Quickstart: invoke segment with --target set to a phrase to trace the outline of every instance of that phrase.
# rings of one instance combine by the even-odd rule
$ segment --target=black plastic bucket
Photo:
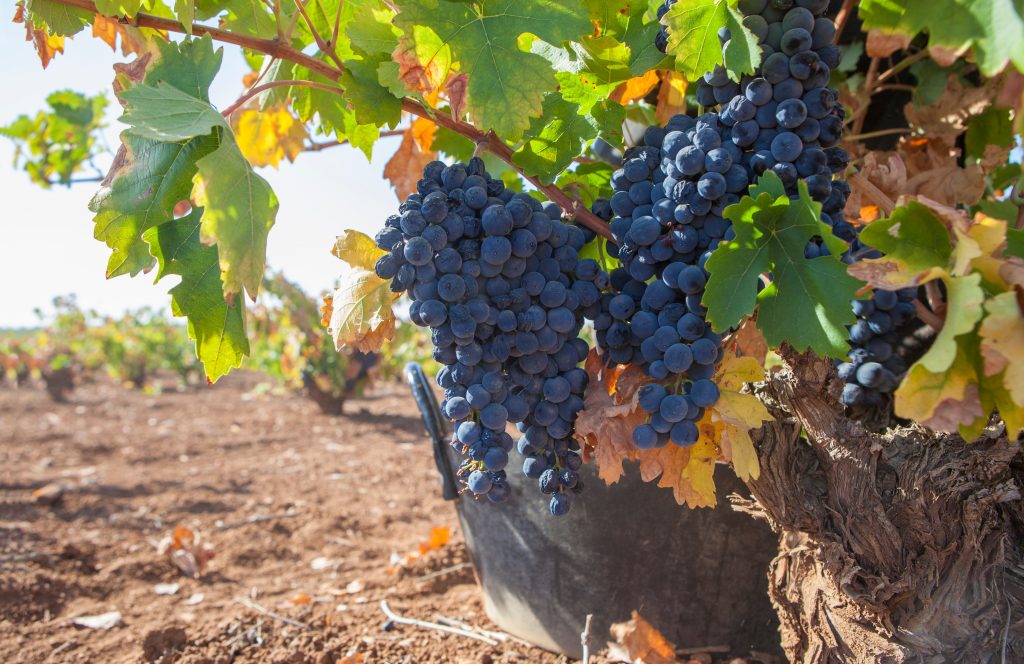
[[[467,546],[482,587],[487,615],[505,631],[533,644],[577,658],[581,655],[580,637],[586,614],[593,614],[592,637],[596,645],[609,640],[609,624],[627,620],[634,609],[679,646],[729,645],[737,656],[756,650],[780,655],[778,621],[767,595],[767,566],[777,551],[777,539],[767,525],[730,509],[726,496],[731,493],[747,495],[746,488],[726,465],[715,469],[719,508],[689,509],[676,504],[670,491],[642,481],[636,468],[630,466],[621,481],[608,487],[587,464],[580,471],[586,488],[566,517],[552,517],[536,483],[513,469],[508,473],[513,495],[501,505],[458,495],[453,471],[458,465],[457,454],[448,443],[448,430],[428,381],[419,366],[410,363],[405,371],[431,437],[446,499],[454,499]]]

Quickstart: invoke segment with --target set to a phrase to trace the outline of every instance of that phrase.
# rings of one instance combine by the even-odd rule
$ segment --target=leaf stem
[[[306,10],[303,0],[294,0],[295,4],[302,16],[310,31],[319,49],[328,56],[335,62],[339,69],[343,70],[344,66],[331,45],[327,43],[317,30]]]
[[[305,151],[312,152],[319,152],[330,148],[348,144],[348,139],[343,140],[336,140],[321,142],[311,142],[305,146]],[[401,135],[405,133],[406,129],[394,129],[380,132],[379,137],[383,138]]]
[[[546,185],[534,176],[528,176],[512,160],[512,150],[492,132],[485,133],[470,124],[427,108],[412,98],[402,98],[402,110],[429,120],[475,142],[484,141],[487,149],[520,174],[579,224],[610,240],[614,240],[608,225],[575,199],[554,185]],[[191,28],[194,35],[208,35],[215,40],[235,45],[295,63],[331,80],[338,80],[345,70],[339,63],[338,67],[301,52],[278,39],[266,39],[237,34],[195,22]],[[175,20],[139,13],[132,17],[114,17],[119,23],[136,27],[145,27],[178,33],[185,33],[183,26]],[[251,89],[225,111],[225,116],[254,95],[270,87],[286,85],[315,87],[342,94],[341,90],[318,81],[272,81]],[[58,4],[79,8],[92,13],[99,13],[93,0],[51,0]]]
[[[884,136],[892,135],[913,133],[913,129],[906,127],[900,128],[892,128],[879,130],[848,136],[843,140],[854,141],[861,141]]]
[[[928,51],[923,49],[911,55],[906,57],[898,63],[879,75],[875,81],[876,84],[881,84],[912,65],[918,61],[928,56]]]
[[[223,117],[228,117],[242,106],[246,102],[255,96],[267,90],[278,87],[311,87],[321,89],[341,95],[343,95],[343,91],[339,88],[326,84],[314,81],[296,80],[277,80],[261,84],[251,88],[244,93],[233,103],[222,111]]]

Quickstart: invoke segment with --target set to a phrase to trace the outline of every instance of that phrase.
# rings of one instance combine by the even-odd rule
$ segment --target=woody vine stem
[[[490,152],[507,164],[581,225],[608,239],[613,239],[609,227],[578,200],[553,184],[545,184],[536,178],[525,174],[512,160],[512,149],[493,132],[483,132],[470,124],[426,107],[413,99],[403,98],[402,111],[426,119],[467,138]],[[194,23],[190,32],[195,35],[208,35],[214,40],[239,46],[272,57],[292,62],[333,81],[339,80],[343,73],[343,69],[300,52],[280,39],[266,39],[240,35],[221,29]],[[175,20],[139,13],[134,18],[114,17],[122,25],[150,28],[186,34],[184,27]],[[326,89],[341,95],[343,90],[312,81],[278,81],[258,88],[301,85]],[[52,0],[59,4],[99,14],[95,3],[91,0]],[[228,109],[233,109],[257,92],[255,87]]]

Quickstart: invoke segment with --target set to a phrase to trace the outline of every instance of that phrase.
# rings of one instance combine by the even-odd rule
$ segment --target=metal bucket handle
[[[435,462],[442,480],[442,497],[446,500],[457,500],[459,496],[456,479],[448,462],[446,448],[448,444],[448,427],[429,381],[420,365],[411,361],[405,367],[404,372],[421,415],[425,428],[432,441]]]

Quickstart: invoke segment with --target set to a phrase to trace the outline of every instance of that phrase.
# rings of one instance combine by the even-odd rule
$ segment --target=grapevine
[[[456,423],[452,444],[466,457],[458,472],[469,490],[494,502],[506,501],[510,491],[505,470],[513,444],[524,458],[523,474],[538,481],[541,492],[551,495],[549,511],[558,517],[569,512],[572,494],[583,490],[577,472],[582,462],[572,430],[589,378],[577,365],[586,357],[588,345],[578,338],[584,310],[596,307],[606,276],[594,260],[577,257],[588,238],[582,229],[562,223],[559,207],[507,189],[486,172],[482,159],[474,158],[467,164],[446,165],[438,160],[427,164],[416,189],[375,236],[376,245],[385,252],[375,264],[376,276],[391,281],[391,289],[411,295],[410,319],[415,323],[431,329],[434,359],[443,365],[436,378],[445,393],[442,411]],[[504,430],[510,421],[522,432],[518,443]]]

